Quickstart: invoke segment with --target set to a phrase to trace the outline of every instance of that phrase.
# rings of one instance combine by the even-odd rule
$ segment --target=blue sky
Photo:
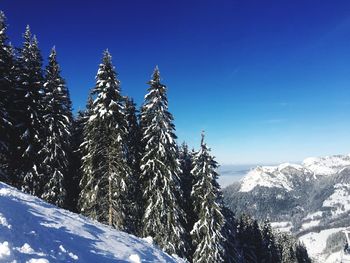
[[[103,49],[109,48],[122,84],[122,94],[132,96],[138,104],[142,103],[147,87],[146,83],[149,79],[155,65],[159,65],[164,83],[168,86],[170,109],[174,115],[179,141],[185,140],[192,146],[198,146],[201,130],[206,130],[207,140],[219,162],[224,164],[273,163],[285,161],[299,161],[306,157],[350,152],[350,2],[345,0],[333,1],[279,1],[237,1],[233,0],[219,1],[194,0],[188,1],[133,1],[91,0],[87,1],[57,0],[43,1],[2,0],[0,7],[7,14],[9,26],[8,34],[16,47],[22,43],[21,35],[27,23],[31,26],[33,33],[37,34],[44,57],[48,55],[50,48],[55,44],[64,76],[69,86],[75,109],[84,108],[88,91],[94,84],[94,79]]]

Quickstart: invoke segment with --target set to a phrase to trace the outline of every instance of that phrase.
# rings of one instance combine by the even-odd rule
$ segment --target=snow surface
[[[333,155],[335,156],[317,157],[311,157],[304,160],[302,164],[306,168],[310,170],[316,174],[317,175],[330,175],[334,174],[340,170],[341,169],[347,166],[350,166],[350,155]]]
[[[317,260],[317,262],[328,263],[336,262],[336,258],[338,261],[338,256],[334,254],[330,257],[331,261],[323,254],[323,252],[326,247],[326,242],[328,237],[332,234],[345,230],[346,228],[342,227],[344,228],[335,228],[323,230],[319,232],[311,232],[307,234],[300,237],[299,239],[306,247],[310,256]]]
[[[161,251],[148,240],[147,241],[109,227],[81,216],[51,205],[35,197],[23,193],[0,182],[0,262],[35,263],[62,262],[68,263],[73,262],[105,263],[114,262],[131,262],[135,263],[144,262],[185,262],[180,259],[176,259]]]
[[[241,179],[241,183],[240,192],[248,192],[259,186],[271,188],[273,187],[285,189],[287,191],[291,191],[293,187],[289,173],[284,173],[284,169],[293,169],[298,170],[304,174],[312,174],[314,179],[320,176],[334,175],[345,167],[350,166],[350,155],[333,155],[335,156],[317,157],[311,157],[304,160],[301,165],[299,164],[284,163],[277,166],[259,166],[249,171],[246,176]],[[311,178],[307,178],[305,180],[307,181]]]
[[[261,186],[270,188],[272,187],[283,188],[288,191],[292,190],[293,185],[291,183],[289,176],[285,174],[281,171],[287,167],[292,167],[295,169],[304,169],[299,165],[294,165],[286,163],[287,164],[282,164],[278,166],[260,166],[248,172],[248,173],[241,181],[241,185],[240,192],[248,192],[252,190],[257,186]]]
[[[334,186],[335,190],[334,193],[326,199],[323,203],[323,207],[329,207],[333,208],[332,211],[332,215],[337,215],[350,211],[350,194],[349,196],[350,190],[350,184],[337,184]]]
[[[280,222],[271,222],[271,227],[278,230],[278,231],[283,232],[290,232],[292,227],[293,227],[293,226],[292,222],[288,221],[284,221]]]

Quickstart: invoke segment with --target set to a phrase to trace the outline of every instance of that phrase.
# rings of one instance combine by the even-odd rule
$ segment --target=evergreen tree
[[[262,237],[263,241],[264,251],[266,251],[266,262],[277,263],[279,263],[281,259],[280,260],[278,248],[276,242],[275,236],[272,229],[271,225],[268,220],[266,220],[263,225],[262,230]]]
[[[305,247],[302,243],[298,243],[296,246],[296,252],[295,250],[297,262],[300,263],[310,263],[312,262],[308,255],[308,253]]]
[[[260,262],[258,261],[257,252],[254,243],[254,237],[253,224],[254,220],[249,216],[245,214],[242,214],[239,219],[237,227],[237,237],[239,242],[239,246],[243,256],[244,262]]]
[[[82,153],[80,147],[83,141],[83,130],[85,122],[87,118],[87,110],[85,111],[78,111],[76,118],[73,119],[72,130],[71,142],[71,146],[72,150],[70,155],[69,170],[69,175],[65,181],[65,186],[67,194],[66,202],[66,206],[70,211],[77,212],[79,211],[78,202],[80,191],[79,183],[82,177],[82,172],[81,168],[82,164]]]
[[[140,187],[137,183],[139,182],[140,176],[140,164],[142,147],[141,146],[141,131],[137,115],[136,105],[132,99],[126,97],[125,108],[125,113],[127,124],[126,144],[125,142],[126,150],[126,157],[127,163],[130,168],[130,182],[127,201],[128,199],[129,212],[127,215],[129,223],[129,232],[134,234],[138,234],[141,230],[141,223],[140,221],[142,216],[141,203],[142,195],[140,191]]]
[[[224,262],[231,263],[239,263],[244,262],[243,253],[240,248],[238,239],[237,234],[237,223],[233,213],[231,210],[224,206],[223,209],[223,214],[225,218],[225,224],[223,228],[223,235],[225,239],[224,248],[225,252],[224,257]]]
[[[170,254],[174,253],[183,256],[186,251],[185,236],[185,231],[182,225],[184,218],[184,212],[179,205],[178,196],[181,196],[181,192],[179,180],[180,168],[178,157],[178,149],[176,144],[175,127],[173,123],[173,117],[168,110],[168,103],[167,99],[166,86],[160,83],[160,73],[156,66],[150,84],[141,113],[142,142],[144,147],[141,162],[141,172],[144,206],[144,213],[142,219],[143,230],[142,231],[142,237],[151,236],[160,247]]]
[[[180,179],[181,188],[184,196],[180,199],[182,208],[185,212],[186,216],[185,228],[187,232],[190,232],[192,229],[196,219],[193,209],[192,203],[191,194],[193,183],[193,177],[191,171],[193,168],[193,157],[195,153],[189,151],[188,146],[184,141],[180,148],[179,154],[180,168],[181,168]]]
[[[42,195],[43,199],[49,202],[62,207],[64,204],[66,192],[65,188],[64,181],[68,174],[68,168],[71,149],[71,141],[70,141],[72,121],[71,104],[67,88],[63,79],[60,73],[60,68],[56,58],[56,52],[53,48],[49,57],[49,62],[45,72],[44,89],[44,100],[45,104],[44,115],[44,122],[46,129],[44,147],[41,153],[44,157],[42,165],[42,169],[45,183]]]
[[[44,126],[43,119],[43,104],[42,87],[43,83],[42,64],[42,59],[36,38],[32,36],[28,25],[24,34],[24,41],[23,46],[19,51],[19,56],[16,71],[17,76],[16,95],[14,102],[16,106],[14,110],[14,114],[17,140],[13,143],[17,151],[12,159],[13,163],[11,165],[14,169],[18,177],[17,186],[21,187],[26,192],[40,197],[42,193],[43,180],[41,172],[38,169],[42,160],[38,154],[43,148],[43,130]]]
[[[204,142],[204,134],[202,135],[201,148],[194,158],[194,168],[191,170],[194,178],[194,183],[191,194],[193,201],[194,212],[197,214],[197,219],[191,232],[192,242],[195,249],[193,256],[193,262],[224,262],[224,245],[225,239],[222,234],[225,221],[222,211],[222,197],[220,188],[217,182],[218,175],[216,171],[218,164],[210,154],[210,150]]]
[[[120,83],[117,77],[109,52],[105,50],[97,75],[97,82],[91,93],[97,96],[91,108],[91,112],[84,128],[84,141],[82,145],[84,149],[83,164],[83,176],[80,184],[82,188],[79,202],[82,213],[99,221],[111,225],[118,229],[126,229],[125,215],[126,211],[125,199],[127,195],[129,169],[126,161],[123,142],[126,134],[126,124],[124,110],[123,99],[120,93]]]
[[[0,180],[6,182],[11,183],[11,180],[8,169],[9,158],[11,154],[10,143],[11,133],[13,132],[12,128],[12,121],[10,109],[13,102],[14,84],[14,78],[13,74],[14,68],[14,58],[13,51],[12,47],[8,43],[8,38],[6,32],[7,27],[5,14],[0,10]]]

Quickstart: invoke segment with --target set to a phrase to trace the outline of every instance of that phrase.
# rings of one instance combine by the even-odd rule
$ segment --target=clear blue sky
[[[174,114],[179,140],[185,140],[193,147],[199,143],[201,129],[206,131],[208,142],[220,163],[274,163],[284,161],[298,161],[308,156],[350,153],[350,0],[328,1],[287,0],[265,1],[239,0],[163,1],[61,0],[38,0],[34,1],[12,0],[2,0],[0,7],[6,13],[10,27],[8,32],[13,43],[18,46],[22,42],[21,35],[27,23],[31,26],[33,33],[37,34],[44,57],[48,55],[50,48],[55,44],[65,79],[69,86],[75,109],[83,108],[88,91],[94,85],[94,79],[103,49],[107,48],[111,51],[122,85],[123,94],[132,96],[138,104],[142,102],[153,67],[159,65],[164,82],[168,87],[170,110]]]

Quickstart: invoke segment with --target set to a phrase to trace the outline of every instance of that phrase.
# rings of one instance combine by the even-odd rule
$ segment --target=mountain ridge
[[[341,253],[345,242],[342,231],[350,226],[350,154],[319,157],[306,158],[301,164],[294,164],[286,163],[275,166],[259,166],[251,170],[239,181],[223,189],[225,203],[237,214],[247,213],[259,220],[270,220],[274,228],[279,230],[293,233],[303,242],[310,251],[311,256],[320,262],[334,262],[335,255]],[[332,246],[332,253],[329,251]]]

